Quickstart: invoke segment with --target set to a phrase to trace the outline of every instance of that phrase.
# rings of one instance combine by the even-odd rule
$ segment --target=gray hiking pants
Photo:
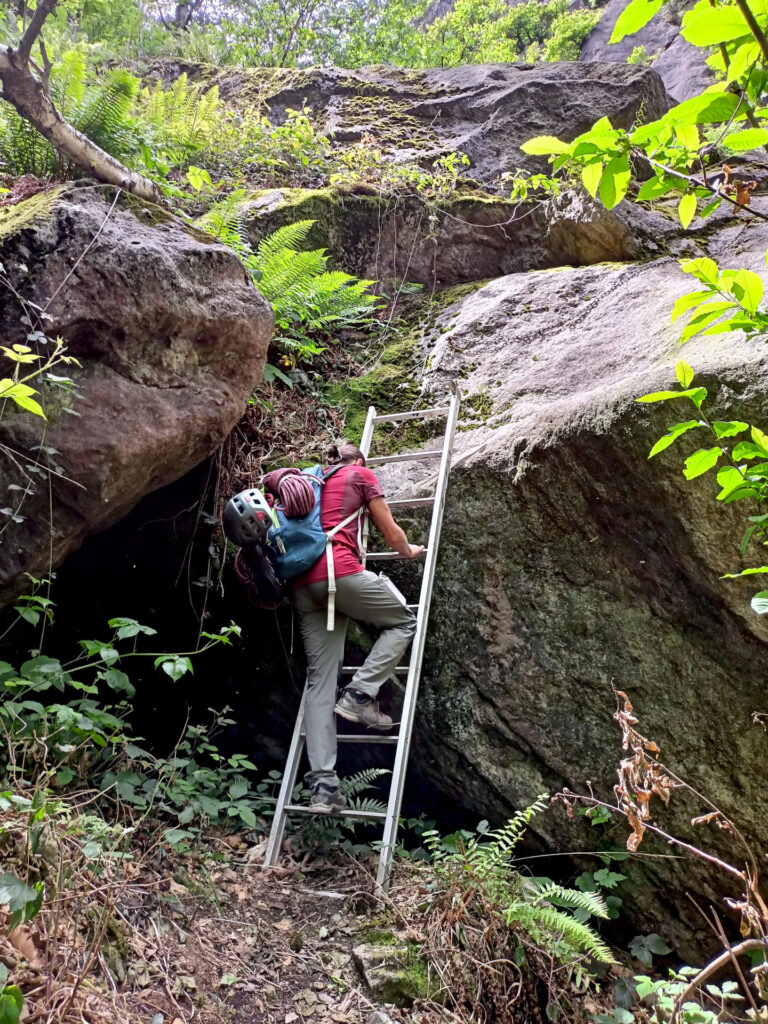
[[[310,786],[319,782],[334,788],[339,783],[335,770],[337,743],[334,709],[339,673],[342,663],[348,617],[382,628],[381,632],[365,662],[351,679],[348,686],[374,697],[400,661],[415,631],[416,618],[378,575],[366,570],[359,573],[336,578],[335,627],[333,631],[327,630],[328,581],[319,581],[294,591],[294,602],[298,612],[308,667],[305,707],[305,725],[307,749],[311,771],[304,777]]]

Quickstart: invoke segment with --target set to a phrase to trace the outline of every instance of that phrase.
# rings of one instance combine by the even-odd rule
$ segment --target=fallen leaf
[[[298,1014],[290,1012],[285,1015],[285,1024],[291,1024],[298,1019]]]
[[[287,931],[291,930],[294,926],[294,921],[290,918],[286,917],[274,922],[273,926],[276,930],[283,931]]]
[[[40,961],[37,949],[24,926],[19,926],[8,936],[11,943],[33,966],[40,966]]]

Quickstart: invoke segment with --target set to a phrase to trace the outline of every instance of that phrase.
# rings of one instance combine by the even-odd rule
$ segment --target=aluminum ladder
[[[342,811],[340,816],[356,820],[383,821],[383,833],[376,882],[377,891],[387,891],[395,847],[416,706],[448,479],[460,405],[460,392],[452,383],[448,405],[423,411],[378,415],[373,406],[369,407],[360,447],[370,468],[400,461],[440,460],[433,496],[396,500],[387,503],[392,510],[432,506],[432,514],[418,605],[407,605],[416,612],[417,622],[408,663],[397,667],[394,673],[407,676],[401,720],[396,734],[338,734],[338,742],[343,743],[397,745],[386,812],[366,812],[349,809]],[[288,815],[315,815],[308,807],[291,803],[305,746],[304,721],[305,689],[294,728],[263,865],[265,869],[277,864]],[[376,424],[445,417],[446,423],[442,446],[438,449],[380,457],[368,458]],[[363,541],[363,563],[404,558],[395,551],[367,552],[368,524],[366,519]],[[341,666],[342,674],[353,675],[357,667]]]

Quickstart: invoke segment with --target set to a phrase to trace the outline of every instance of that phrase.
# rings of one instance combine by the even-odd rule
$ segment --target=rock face
[[[449,491],[413,756],[421,770],[470,814],[481,809],[497,821],[562,785],[584,793],[587,779],[608,800],[621,753],[612,686],[630,694],[644,734],[660,744],[661,759],[735,820],[757,852],[766,848],[768,808],[763,770],[768,740],[751,715],[766,710],[767,623],[749,609],[750,580],[725,582],[720,574],[763,561],[759,549],[739,558],[743,511],[713,501],[718,488],[711,474],[687,483],[681,473],[682,459],[709,439],[691,433],[648,463],[650,445],[673,423],[692,416],[689,404],[637,405],[636,396],[672,385],[680,330],[668,320],[673,300],[693,288],[672,258],[648,262],[510,275],[487,284],[444,312],[426,348],[425,404],[441,404],[449,379],[461,382],[465,409]],[[619,865],[634,881],[624,897],[638,927],[661,932],[684,956],[695,957],[710,943],[685,891],[706,902],[738,893],[718,871],[688,857]],[[745,342],[730,336],[688,343],[682,354],[710,390],[709,418],[768,422],[768,364],[763,341]],[[723,265],[763,270],[768,230],[723,219],[709,243]],[[739,860],[743,853],[721,831],[691,830],[690,819],[702,807],[676,792],[661,819],[673,833]],[[595,849],[597,830],[582,829],[555,808],[531,824],[544,850]],[[405,468],[393,466],[386,480],[389,495],[405,494]],[[668,855],[670,848],[649,838],[641,849]],[[621,846],[630,832],[621,825],[607,836]]]
[[[714,74],[705,61],[706,53],[690,44],[679,34],[679,15],[666,6],[640,31],[616,44],[610,44],[609,40],[618,17],[626,5],[625,0],[609,0],[604,9],[602,18],[584,42],[579,61],[614,61],[623,64],[636,47],[644,47],[651,68],[659,74],[668,93],[678,103],[700,93],[715,81]]]
[[[660,116],[670,105],[658,74],[644,67],[595,63],[541,63],[468,66],[419,70],[380,66],[351,71],[333,68],[291,69],[224,69],[208,82],[218,84],[223,98],[235,105],[247,105],[258,100],[265,102],[274,121],[283,121],[289,108],[309,107],[338,147],[364,140],[399,160],[424,162],[454,151],[466,153],[471,160],[465,174],[494,189],[502,173],[519,168],[545,169],[547,160],[525,156],[518,147],[533,135],[550,134],[571,138],[587,130],[601,114],[607,114],[616,127],[629,127],[641,109],[647,121]],[[200,67],[175,65],[162,71],[166,76],[186,69],[190,75],[201,74]]]
[[[350,195],[332,187],[317,190],[275,189],[254,195],[241,206],[242,222],[253,246],[274,229],[299,220],[315,220],[306,244],[327,249],[335,265],[374,281],[388,295],[400,280],[434,288],[466,283],[527,270],[656,256],[674,246],[681,233],[678,225],[661,215],[629,206],[613,213],[584,196],[564,195],[552,203],[515,204],[486,196],[461,196],[430,209],[420,198]]]
[[[80,365],[54,370],[69,375],[77,386],[73,392],[51,381],[39,386],[48,421],[6,405],[0,427],[1,504],[24,520],[14,523],[6,511],[0,543],[0,598],[17,593],[25,572],[41,576],[57,566],[88,534],[116,522],[145,494],[181,476],[218,446],[241,415],[253,386],[260,380],[272,326],[271,308],[253,287],[232,252],[163,211],[108,188],[85,183],[45,193],[0,213],[0,261],[16,294],[3,287],[0,309],[0,333],[5,344],[28,343],[44,357],[47,347],[33,331],[61,337]]]

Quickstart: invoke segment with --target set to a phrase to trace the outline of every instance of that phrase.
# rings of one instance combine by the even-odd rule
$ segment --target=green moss
[[[14,235],[38,221],[43,221],[48,219],[55,204],[69,186],[63,185],[44,192],[39,193],[14,205],[0,208],[0,240]]]
[[[367,930],[365,934],[365,941],[373,945],[395,945],[398,941],[391,930],[375,927]]]

